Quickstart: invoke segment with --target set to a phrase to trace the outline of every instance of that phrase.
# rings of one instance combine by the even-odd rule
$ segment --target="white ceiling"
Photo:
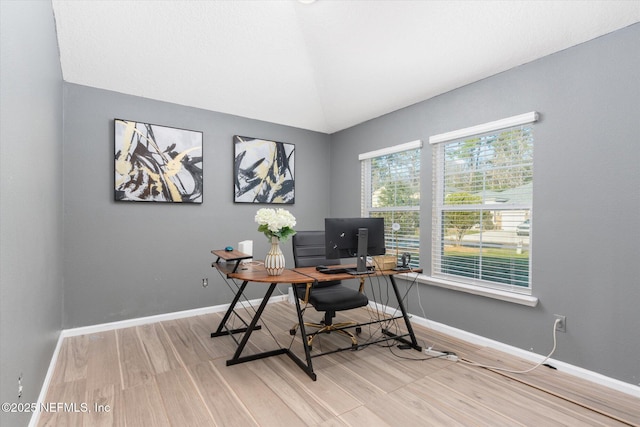
[[[310,5],[294,0],[272,1],[183,1],[95,1],[53,0],[64,81],[327,133],[335,132],[597,37],[640,21],[640,0],[610,1],[354,1],[319,0]]]

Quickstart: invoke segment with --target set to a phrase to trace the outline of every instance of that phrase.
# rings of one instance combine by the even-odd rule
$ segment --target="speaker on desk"
[[[253,241],[251,240],[246,240],[238,243],[238,251],[248,255],[252,255],[253,247]],[[252,261],[252,259],[246,259],[241,261],[242,264],[248,263]]]

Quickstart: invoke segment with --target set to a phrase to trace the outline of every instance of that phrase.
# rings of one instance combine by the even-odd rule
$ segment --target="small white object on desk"
[[[246,240],[238,243],[238,250],[243,253],[252,256],[253,246],[253,241],[251,240]],[[252,262],[252,259],[245,259],[241,261],[241,264],[244,264]]]

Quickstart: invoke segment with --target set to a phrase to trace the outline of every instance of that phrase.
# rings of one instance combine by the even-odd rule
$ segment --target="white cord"
[[[418,285],[416,287],[417,301],[423,315],[424,322],[425,322],[427,327],[431,329],[434,329],[430,323],[429,319],[427,318],[425,310],[422,305],[421,300],[420,294]],[[432,349],[435,344],[431,344],[428,349]],[[415,281],[417,277],[417,273],[414,279],[414,281]]]
[[[518,371],[514,370],[510,370],[505,368],[491,366],[479,364],[474,362],[461,359],[458,359],[462,362],[474,366],[489,369],[518,374],[523,373],[527,373],[532,371],[540,366],[546,362],[552,355],[555,352],[557,343],[556,334],[556,328],[557,324],[562,320],[560,319],[556,319],[553,326],[553,347],[549,355],[544,358],[541,362],[529,369],[525,370]]]

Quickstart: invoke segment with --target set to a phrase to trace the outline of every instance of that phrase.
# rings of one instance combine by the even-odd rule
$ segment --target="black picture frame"
[[[235,135],[233,138],[234,146],[234,203],[282,204],[295,204],[295,144],[273,141],[258,138]]]
[[[114,199],[118,202],[151,202],[201,204],[203,200],[203,132],[115,118],[114,123]]]

